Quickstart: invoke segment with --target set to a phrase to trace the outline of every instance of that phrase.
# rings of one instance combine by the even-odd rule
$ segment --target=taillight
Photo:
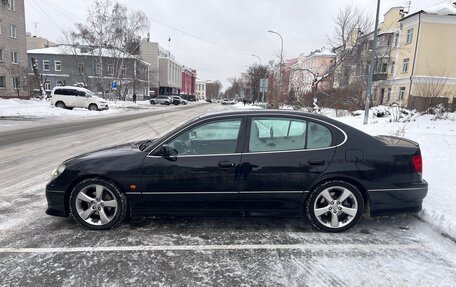
[[[415,170],[419,175],[421,175],[423,171],[423,168],[422,157],[420,153],[415,155],[414,154],[413,158],[412,158]]]

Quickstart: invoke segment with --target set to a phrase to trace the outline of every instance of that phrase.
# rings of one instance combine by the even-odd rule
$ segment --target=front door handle
[[[219,162],[218,166],[222,168],[231,168],[235,167],[236,163],[228,161],[223,161]]]
[[[307,162],[311,165],[325,165],[325,160],[315,159],[311,160],[310,160]]]

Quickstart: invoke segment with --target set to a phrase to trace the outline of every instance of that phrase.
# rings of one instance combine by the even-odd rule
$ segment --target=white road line
[[[368,251],[389,250],[408,250],[413,249],[424,250],[425,246],[418,244],[248,244],[246,245],[175,245],[169,246],[165,245],[147,246],[112,246],[80,247],[68,247],[46,248],[18,248],[10,247],[0,248],[0,253],[56,253],[99,252],[122,252],[145,251],[200,251],[233,250],[298,250],[321,251],[335,250],[339,251],[350,250]]]

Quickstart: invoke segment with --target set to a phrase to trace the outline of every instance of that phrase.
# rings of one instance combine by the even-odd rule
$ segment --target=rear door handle
[[[222,168],[231,168],[235,167],[236,163],[228,161],[223,161],[219,162],[218,166]]]
[[[314,160],[310,160],[307,162],[311,165],[325,165],[325,160],[313,159]]]

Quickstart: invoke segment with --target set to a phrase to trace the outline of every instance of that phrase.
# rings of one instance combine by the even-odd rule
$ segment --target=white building
[[[195,93],[198,100],[206,100],[206,82],[201,80],[197,80],[196,83],[196,88]]]

